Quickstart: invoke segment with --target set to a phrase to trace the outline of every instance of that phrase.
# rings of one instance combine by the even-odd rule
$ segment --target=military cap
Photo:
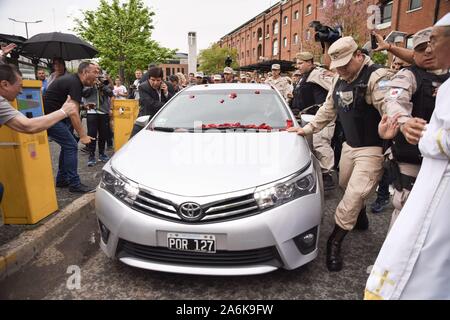
[[[303,61],[309,61],[314,59],[314,57],[312,53],[308,52],[301,52],[296,55],[296,57],[297,59]]]
[[[444,17],[439,20],[435,25],[437,27],[441,27],[450,26],[450,13],[447,13]]]
[[[273,70],[280,70],[281,68],[280,64],[273,64],[271,68]]]
[[[358,46],[355,41],[351,36],[347,36],[340,39],[333,43],[330,47],[328,51],[331,61],[330,69],[335,69],[347,65],[350,61],[354,53],[358,48]]]
[[[222,73],[227,74],[233,74],[233,69],[230,67],[225,67],[224,70],[224,72]]]
[[[413,37],[413,49],[417,48],[420,45],[424,43],[428,43],[430,40],[431,35],[432,31],[432,27],[430,27],[425,29],[424,29],[417,32]]]

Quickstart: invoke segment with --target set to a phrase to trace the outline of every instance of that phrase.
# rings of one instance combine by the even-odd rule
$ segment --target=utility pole
[[[9,20],[20,23],[24,23],[25,24],[26,32],[26,36],[27,40],[29,38],[28,31],[28,23],[38,23],[43,22],[42,20],[30,21],[20,21],[13,18],[8,18]]]

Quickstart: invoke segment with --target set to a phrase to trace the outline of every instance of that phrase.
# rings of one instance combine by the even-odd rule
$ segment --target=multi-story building
[[[188,71],[188,54],[184,53],[176,53],[175,57],[172,59],[166,61],[158,66],[162,68],[164,73],[164,79],[166,79],[171,75],[173,75],[177,73],[181,73],[186,74]]]
[[[297,52],[309,50],[319,57],[323,51],[320,44],[314,41],[315,30],[309,26],[312,21],[319,21],[326,25],[332,25],[337,21],[344,22],[344,29],[351,35],[355,36],[360,45],[364,45],[370,38],[369,22],[379,13],[376,28],[380,33],[386,36],[393,31],[400,31],[406,33],[406,42],[416,31],[432,25],[441,17],[450,11],[450,0],[395,0],[391,1],[381,0],[282,0],[221,38],[219,42],[221,47],[237,48],[238,54],[238,62],[241,67],[265,63],[276,60],[281,61],[293,61]],[[369,5],[372,10],[368,13]]]

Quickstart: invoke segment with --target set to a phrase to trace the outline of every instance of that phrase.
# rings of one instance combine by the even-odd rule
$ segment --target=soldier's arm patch
[[[390,81],[388,80],[380,80],[378,83],[378,87],[381,89],[383,89],[387,87],[389,85]]]
[[[392,88],[391,90],[390,88],[389,94],[389,98],[395,99],[399,97],[400,97],[403,92],[404,89],[400,88]]]

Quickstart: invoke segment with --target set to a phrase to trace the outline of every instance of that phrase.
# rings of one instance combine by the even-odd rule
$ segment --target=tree
[[[380,52],[374,52],[372,56],[372,59],[374,63],[379,64],[385,66],[387,61],[388,61],[388,55],[386,53]]]
[[[100,65],[112,75],[118,75],[123,81],[133,79],[134,72],[137,68],[146,70],[149,63],[157,63],[162,62],[173,57],[176,51],[161,47],[158,43],[151,39],[151,35],[153,28],[153,16],[156,14],[143,4],[143,0],[128,0],[121,4],[116,0],[112,0],[110,5],[107,0],[100,0],[100,6],[95,10],[90,10],[82,11],[83,19],[75,19],[76,26],[74,30],[81,37],[88,41],[99,50]]]
[[[240,66],[237,62],[237,49],[233,48],[221,48],[219,44],[213,44],[207,49],[201,50],[199,55],[199,59],[200,65],[199,70],[207,74],[213,74],[222,73],[225,66],[225,61],[229,55],[233,61],[231,66],[234,70]]]
[[[367,29],[367,20],[368,18],[366,2],[362,1],[358,2],[341,0],[326,0],[324,5],[328,8],[325,11],[325,19],[324,23],[332,27],[341,26],[343,29],[343,36],[352,36],[356,42],[363,46],[369,35],[369,30],[366,34],[361,34],[361,30]]]
[[[352,36],[362,47],[367,39],[369,32],[366,35],[359,32],[367,27],[367,17],[368,19],[366,3],[362,1],[330,0],[324,0],[323,20],[321,21],[323,25],[334,28],[341,28],[343,36]],[[325,43],[325,48],[322,48],[321,44],[314,41],[314,35],[311,39],[304,42],[303,50],[312,52],[315,57],[320,57],[321,64],[329,65],[331,60],[327,52],[331,43]]]

